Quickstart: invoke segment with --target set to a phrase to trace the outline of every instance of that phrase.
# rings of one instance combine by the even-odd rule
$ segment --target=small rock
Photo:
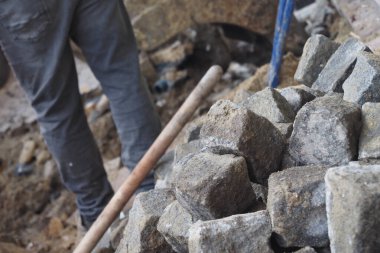
[[[312,247],[306,246],[308,247],[305,247],[299,250],[294,252],[295,253],[317,253]]]
[[[233,99],[233,102],[238,104],[239,103],[243,102],[245,100],[250,97],[254,95],[254,92],[248,90],[242,89],[241,89],[237,91]]]
[[[189,253],[214,252],[232,252],[237,253],[250,252],[273,253],[270,244],[271,228],[270,219],[267,211],[260,211],[258,212],[232,216],[222,219],[202,222],[200,221],[191,226],[190,230],[189,245]]]
[[[174,193],[170,190],[152,190],[150,191],[141,193],[137,195],[132,208],[129,213],[129,221],[124,231],[123,237],[116,252],[119,253],[127,252],[132,253],[139,252],[137,253],[160,252],[173,252],[169,244],[168,245],[163,236],[157,231],[156,227],[159,219],[163,213],[165,208],[175,200]]]
[[[30,164],[17,164],[14,171],[14,175],[17,176],[26,176],[31,174],[35,168],[35,165],[32,163],[28,163]]]
[[[157,230],[164,236],[166,240],[172,247],[175,252],[180,253],[184,253],[188,252],[188,247],[189,229],[192,224],[197,221],[180,205],[178,201],[174,201],[165,209],[163,214],[159,220],[157,227]]]
[[[294,128],[289,143],[289,153],[300,165],[320,164],[333,166],[347,163],[357,157],[357,152],[358,140],[361,124],[361,113],[358,105],[343,100],[338,96],[332,95],[316,99],[303,106],[297,115],[294,124]]]
[[[255,113],[261,116],[266,118],[273,123],[290,123],[294,121],[295,114],[291,106],[283,96],[276,90],[270,88],[266,88],[263,90],[258,92],[251,96],[241,103],[241,105]]]
[[[51,157],[50,153],[46,150],[43,150],[39,152],[36,159],[36,164],[39,165],[43,165],[46,161],[50,159]]]
[[[150,87],[154,84],[157,79],[157,73],[154,66],[153,65],[147,54],[142,52],[142,53],[139,54],[139,59],[140,69],[142,74],[145,78]]]
[[[35,141],[31,140],[29,140],[24,143],[24,144],[19,157],[19,164],[26,164],[30,163],[33,159],[35,150],[36,149],[36,145]]]
[[[371,53],[365,52],[360,52],[357,57],[356,63],[352,73],[343,84],[344,95],[344,99],[351,102],[357,103],[361,105],[367,102],[380,102],[380,56]]]
[[[229,101],[225,100],[220,100],[213,105],[208,113],[208,119],[204,124],[201,130],[200,136],[208,147],[217,146],[223,146],[229,148],[238,152],[246,158],[251,181],[265,183],[270,174],[279,169],[282,157],[282,153],[285,141],[281,134],[267,119]]]
[[[362,121],[363,123],[360,137],[359,146],[359,159],[376,159],[380,158],[380,124],[379,120],[380,116],[380,103],[365,103],[362,108]]]
[[[274,173],[269,177],[268,200],[267,207],[271,217],[273,230],[276,234],[276,239],[280,246],[285,247],[300,247],[311,246],[322,247],[328,245],[328,241],[327,220],[325,208],[325,188],[324,177],[327,169],[319,166],[307,166],[305,167],[298,167],[290,168],[280,172]]]
[[[177,175],[177,179],[175,183],[175,190],[177,199],[184,208],[196,219],[207,220],[225,217],[231,215],[241,213],[246,211],[255,203],[255,196],[249,180],[245,159],[234,155],[218,155],[210,153],[200,153],[195,155],[186,161],[181,163],[181,167]]]
[[[154,168],[155,185],[155,189],[160,189],[171,188],[172,186],[173,178],[172,174],[173,170],[174,154],[174,150],[169,150],[171,151],[166,152],[157,163],[155,169]]]
[[[294,79],[303,84],[307,86],[311,87],[326,64],[330,58],[332,54],[336,51],[339,46],[339,44],[332,41],[328,38],[322,35],[318,34],[310,37],[305,44],[302,56],[299,63],[297,70],[295,74]]]
[[[204,142],[201,140],[195,140],[181,145],[179,145],[175,148],[174,155],[174,161],[175,165],[177,163],[186,156],[190,154],[197,153],[199,153],[205,146]]]
[[[43,177],[48,180],[54,178],[58,172],[54,160],[49,160],[45,163],[43,173]]]
[[[117,223],[115,227],[111,227],[111,232],[110,239],[112,247],[112,248],[116,249],[120,243],[123,237],[123,232],[125,228],[128,223],[128,216],[119,221],[119,223]]]
[[[325,177],[326,185],[326,205],[331,252],[334,253],[374,252],[379,252],[380,246],[380,214],[379,210],[380,206],[380,165],[362,165],[360,166],[343,166],[329,169]]]
[[[293,124],[291,123],[273,123],[273,124],[279,131],[283,136],[285,140],[286,139],[290,138],[291,135],[293,130]]]
[[[268,188],[265,186],[259,184],[253,183],[251,183],[251,185],[255,194],[257,202],[261,202],[265,205],[267,204]],[[264,209],[266,209],[265,207]]]
[[[294,112],[296,113],[300,110],[303,105],[315,99],[317,97],[316,96],[309,92],[303,89],[290,87],[289,87],[282,89],[280,92],[282,96],[286,99],[291,106]]]
[[[207,120],[207,115],[203,115],[186,124],[185,129],[184,127],[185,137],[185,142],[190,142],[196,140],[198,140],[200,137],[200,132],[201,128],[206,120]]]
[[[351,73],[355,63],[358,53],[364,51],[369,51],[368,47],[358,40],[354,38],[349,38],[338,48],[328,61],[323,69],[320,73],[317,79],[312,86],[313,89],[319,90],[325,92],[343,92],[342,85],[343,83]]]
[[[187,42],[183,43],[182,42],[177,40],[172,44],[168,47],[160,50],[150,55],[152,61],[156,66],[169,65],[177,65],[179,64],[186,59],[187,56],[192,54],[193,52],[193,45],[191,42]]]
[[[47,236],[52,238],[56,238],[59,237],[64,228],[64,227],[61,220],[59,218],[55,217],[51,218],[53,219],[50,219],[47,229]]]

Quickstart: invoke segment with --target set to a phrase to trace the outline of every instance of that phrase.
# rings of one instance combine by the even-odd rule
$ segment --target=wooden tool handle
[[[154,142],[116,193],[86,234],[73,253],[90,253],[115,219],[119,214],[130,198],[161,157],[173,141],[184,126],[190,119],[194,112],[210,93],[215,85],[221,78],[223,72],[220,66],[212,66],[198,84],[174,116]]]

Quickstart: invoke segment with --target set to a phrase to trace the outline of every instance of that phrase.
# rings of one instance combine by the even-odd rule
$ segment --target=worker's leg
[[[158,134],[161,128],[159,119],[149,98],[147,90],[140,76],[138,53],[131,25],[121,0],[82,0],[77,10],[73,24],[73,38],[82,49],[92,70],[101,83],[104,91],[108,97],[115,122],[122,144],[122,161],[129,169],[133,169]],[[151,174],[143,183],[143,190],[152,188],[155,183]]]
[[[107,179],[99,152],[88,126],[83,109],[80,95],[78,90],[77,77],[72,54],[68,40],[73,14],[77,5],[76,0],[64,1],[55,0],[49,1],[40,0],[36,1],[14,0],[0,2],[0,43],[21,84],[25,90],[33,106],[37,113],[41,131],[44,136],[49,149],[58,163],[61,175],[66,186],[76,194],[77,202],[84,224],[88,227],[97,217],[112,196],[113,192]]]

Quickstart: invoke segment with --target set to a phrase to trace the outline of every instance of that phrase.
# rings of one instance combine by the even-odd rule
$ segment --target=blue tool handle
[[[269,87],[276,88],[279,84],[279,79],[282,59],[284,44],[285,46],[286,37],[290,24],[293,14],[294,4],[294,0],[280,0],[279,2],[276,23],[274,38],[273,43],[272,55],[270,65],[268,77],[268,83]]]

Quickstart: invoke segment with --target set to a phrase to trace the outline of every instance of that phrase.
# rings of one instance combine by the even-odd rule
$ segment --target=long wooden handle
[[[119,189],[115,194],[103,211],[97,219],[74,251],[74,253],[90,253],[126,204],[130,198],[164,153],[184,126],[190,119],[194,112],[209,94],[215,85],[221,78],[223,72],[220,66],[212,66],[198,84],[189,96],[184,103],[154,142]]]

